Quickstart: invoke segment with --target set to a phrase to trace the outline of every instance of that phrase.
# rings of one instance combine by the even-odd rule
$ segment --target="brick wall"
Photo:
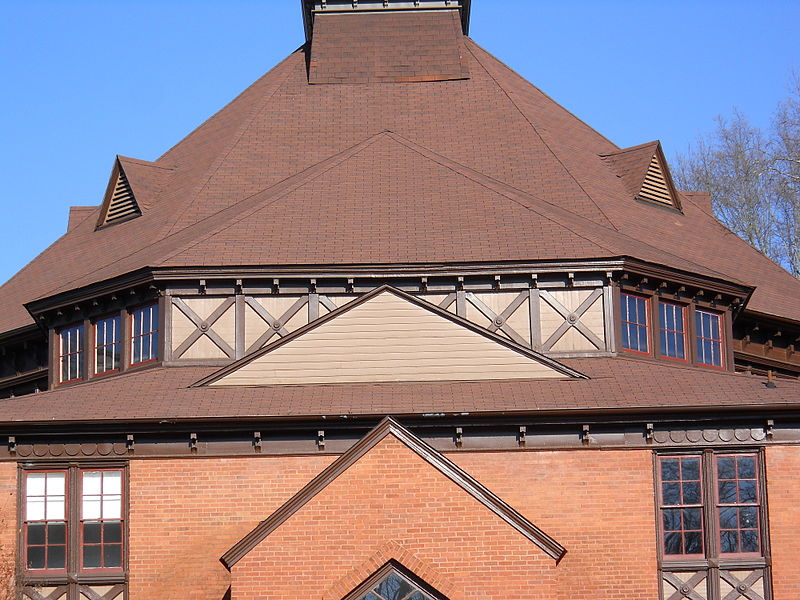
[[[337,600],[393,554],[384,545],[391,542],[398,559],[427,579],[448,583],[450,587],[440,590],[453,600],[532,599],[552,598],[556,561],[395,438],[389,436],[380,442],[260,543],[233,568],[233,600],[319,598],[327,600]]]
[[[130,466],[130,597],[134,600],[187,600],[220,600],[230,584],[230,574],[219,560],[220,556],[323,469],[335,457],[317,456],[299,457],[259,457],[214,459],[206,458],[165,460],[133,460]]]
[[[557,568],[558,594],[553,597],[562,600],[629,600],[633,598],[658,598],[658,587],[653,472],[651,451],[576,451],[493,453],[452,453],[447,456],[567,548],[568,552]]]
[[[12,600],[14,585],[13,579],[16,550],[16,532],[17,514],[16,510],[17,468],[16,463],[0,463],[0,600]]]
[[[795,600],[800,598],[800,569],[797,565],[800,561],[800,447],[767,447],[766,452],[767,489],[770,526],[770,537],[773,562],[773,582],[774,600]]]

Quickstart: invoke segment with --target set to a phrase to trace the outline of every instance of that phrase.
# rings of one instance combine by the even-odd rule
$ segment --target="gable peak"
[[[629,193],[633,195],[635,199],[682,210],[679,196],[673,182],[660,142],[658,140],[620,150],[612,153],[601,155],[612,167],[616,173],[623,181]]]
[[[119,157],[117,157],[109,182],[101,209],[97,227],[98,228],[133,219],[141,215],[142,211],[136,199],[132,188]]]

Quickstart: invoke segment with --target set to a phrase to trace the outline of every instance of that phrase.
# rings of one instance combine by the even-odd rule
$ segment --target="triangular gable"
[[[119,158],[117,158],[106,192],[97,226],[100,227],[129,220],[142,214],[141,209],[135,198],[133,190]]]
[[[611,164],[617,174],[623,181],[628,191],[637,199],[681,209],[680,199],[675,188],[659,141],[654,141],[610,154],[602,155],[604,159]]]
[[[382,286],[203,380],[195,385],[228,386],[288,385],[408,381],[465,381],[583,377],[581,374],[559,363],[418,298],[389,286]]]
[[[283,505],[236,544],[220,558],[229,570],[275,530],[361,458],[388,436],[393,436],[514,529],[540,548],[549,556],[558,562],[566,553],[566,549],[450,460],[407,430],[391,417],[386,417],[372,430],[318,475]]]
[[[342,600],[359,600],[397,598],[408,598],[412,600],[447,600],[446,596],[429,583],[395,560],[390,560],[345,596]]]

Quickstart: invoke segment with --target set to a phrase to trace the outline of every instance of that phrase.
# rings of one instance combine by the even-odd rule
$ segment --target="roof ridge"
[[[467,44],[465,46],[475,60],[492,80],[496,86],[506,97],[516,110],[530,126],[544,146],[558,163],[570,179],[574,182],[587,198],[595,207],[612,228],[617,229],[613,222],[594,199],[566,166],[556,152],[548,142],[538,128],[522,110],[504,87],[499,82]]]

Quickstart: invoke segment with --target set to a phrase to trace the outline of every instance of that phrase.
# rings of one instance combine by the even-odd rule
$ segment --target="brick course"
[[[17,504],[16,500],[17,484],[17,467],[15,463],[0,463],[0,600],[12,600],[14,586],[13,577],[17,539],[16,532],[17,514],[16,510]]]
[[[800,598],[800,569],[798,563],[800,556],[800,447],[768,447],[766,451],[767,501],[769,513],[771,550],[773,561],[773,582],[774,600],[795,600]]]

